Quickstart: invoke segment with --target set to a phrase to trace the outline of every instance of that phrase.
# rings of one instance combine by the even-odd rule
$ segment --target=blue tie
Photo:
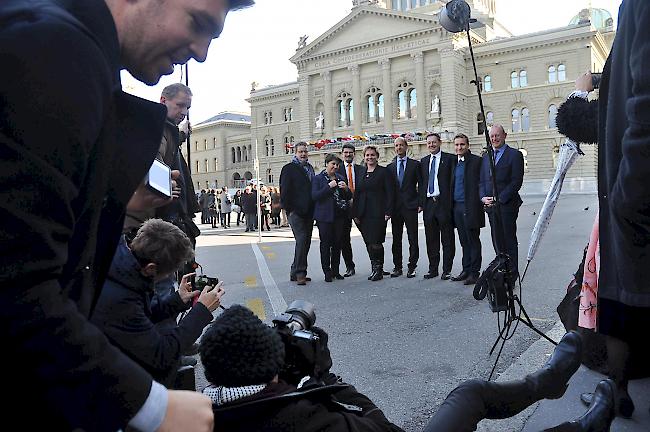
[[[403,182],[404,174],[404,163],[405,163],[404,159],[400,159],[400,163],[398,169],[398,178],[400,186],[401,187]]]
[[[436,160],[435,156],[431,155],[431,168],[429,174],[428,191],[430,195],[433,195],[434,191],[434,183],[436,172]]]

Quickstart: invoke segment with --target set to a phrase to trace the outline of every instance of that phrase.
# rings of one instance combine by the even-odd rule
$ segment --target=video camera
[[[274,327],[280,336],[285,347],[285,359],[284,366],[278,375],[286,382],[296,384],[305,376],[320,378],[322,374],[328,372],[331,365],[331,359],[326,345],[327,341],[327,334],[319,329],[313,327],[316,320],[315,309],[314,305],[304,300],[295,300],[289,306],[285,312],[277,316],[273,320]]]

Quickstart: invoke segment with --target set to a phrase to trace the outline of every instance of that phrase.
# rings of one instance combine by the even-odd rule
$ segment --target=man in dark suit
[[[290,281],[296,281],[298,285],[304,285],[311,279],[307,277],[307,258],[310,247],[313,227],[313,202],[311,196],[311,182],[314,176],[314,170],[308,160],[307,142],[299,142],[295,147],[296,154],[292,157],[292,161],[283,167],[280,175],[281,205],[286,210],[295,240],[295,247],[294,258],[290,272]]]
[[[465,281],[464,285],[473,285],[477,282],[481,266],[481,252],[480,229],[485,226],[485,218],[482,204],[479,195],[479,185],[481,165],[481,157],[471,154],[468,137],[461,133],[454,137],[454,146],[457,157],[453,169],[453,217],[454,225],[457,229],[462,249],[462,272],[458,275],[451,278],[455,281]]]
[[[523,202],[519,194],[523,182],[524,168],[524,162],[522,152],[508,146],[505,142],[507,135],[501,125],[495,124],[490,129],[489,135],[495,156],[496,174],[496,185],[498,192],[498,203],[501,211],[504,245],[498,244],[497,228],[495,218],[495,200],[490,169],[489,152],[483,156],[480,177],[480,196],[490,221],[492,240],[495,252],[501,251],[507,253],[511,259],[511,269],[516,276],[518,272],[518,252],[517,229],[516,223],[520,206]]]
[[[440,136],[436,133],[430,133],[426,139],[430,154],[420,160],[420,177],[422,187],[419,188],[420,206],[423,210],[423,215],[427,248],[427,253],[429,261],[429,271],[423,278],[430,279],[438,276],[438,267],[440,260],[440,245],[442,241],[443,257],[443,272],[441,276],[441,280],[447,280],[451,278],[451,272],[455,250],[455,243],[452,220],[452,171],[455,155],[440,151],[441,141]]]
[[[403,275],[402,252],[402,246],[403,226],[406,225],[407,234],[409,245],[409,258],[407,278],[415,278],[415,271],[419,257],[418,234],[418,218],[419,204],[418,189],[420,174],[420,162],[407,157],[407,141],[402,137],[397,137],[394,142],[396,157],[387,167],[393,178],[395,185],[395,205],[391,220],[393,241],[392,242],[392,251],[394,267],[391,277],[397,277]]]
[[[341,154],[343,162],[339,167],[338,173],[344,177],[353,195],[356,184],[356,180],[361,175],[362,167],[354,163],[355,147],[351,144],[347,143],[343,145]],[[346,271],[343,277],[349,277],[355,274],[355,265],[353,261],[353,257],[350,234],[352,226],[352,207],[351,205],[345,220],[345,225],[343,228],[343,236],[341,240],[341,251],[346,267]]]

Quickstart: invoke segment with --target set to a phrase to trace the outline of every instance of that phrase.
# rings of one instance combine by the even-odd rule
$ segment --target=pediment
[[[441,30],[436,16],[404,12],[392,11],[370,6],[356,9],[334,26],[311,43],[297,52],[290,60],[295,63],[301,62],[326,55],[348,51],[379,44],[383,42],[403,38],[410,35],[437,30]]]

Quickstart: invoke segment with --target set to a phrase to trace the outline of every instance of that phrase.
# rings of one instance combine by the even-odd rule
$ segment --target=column
[[[219,151],[215,151],[216,154],[218,154],[218,165],[217,176],[219,180],[219,184],[222,186],[231,186],[227,168],[230,164],[230,160],[228,158],[230,157],[229,148],[224,128],[219,128],[217,132],[216,141],[217,139],[217,146],[219,147]]]
[[[382,93],[384,96],[384,124],[386,133],[393,133],[393,117],[394,113],[393,106],[393,96],[394,92],[392,87],[391,74],[390,59],[385,58],[378,61],[382,69]]]
[[[308,141],[312,139],[312,131],[314,123],[314,120],[311,115],[309,91],[309,75],[305,74],[300,74],[298,78],[299,92],[299,123],[300,127],[299,131],[299,135],[296,142],[304,140]]]
[[[413,58],[416,74],[417,109],[416,128],[419,130],[426,130],[426,93],[424,77],[424,61],[422,52],[421,52],[411,54],[412,60]]]
[[[444,49],[440,51],[441,61],[441,75],[440,115],[443,121],[442,128],[454,132],[470,130],[463,120],[466,117],[463,115],[462,98],[459,94],[463,89],[465,84],[461,80],[461,76],[465,74],[465,61],[461,52],[450,49]]]
[[[359,65],[352,65],[347,68],[352,74],[352,94],[354,103],[354,107],[353,112],[354,116],[352,124],[354,132],[354,135],[360,135],[362,128],[362,111],[360,75]]]
[[[333,127],[335,123],[337,117],[334,112],[333,106],[332,93],[332,77],[330,71],[325,71],[321,73],[321,77],[324,82],[324,102],[325,110],[324,114],[325,120],[325,126],[324,131],[325,137],[329,139],[333,137]]]

